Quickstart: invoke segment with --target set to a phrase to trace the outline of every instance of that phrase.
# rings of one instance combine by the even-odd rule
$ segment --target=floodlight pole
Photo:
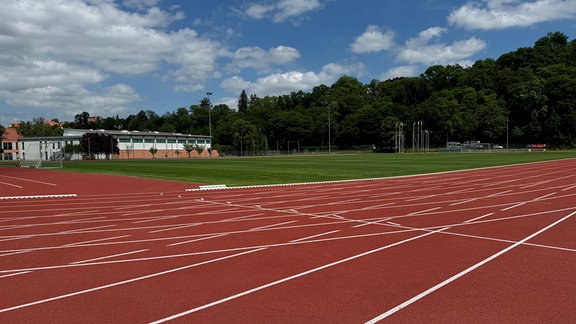
[[[208,105],[209,115],[209,129],[210,145],[209,154],[211,158],[212,156],[213,145],[212,140],[212,135],[211,116],[211,104],[210,97],[212,94],[212,92],[207,92]]]
[[[328,140],[329,155],[331,155],[331,108],[329,103],[328,105],[328,132],[329,142]]]
[[[510,111],[508,110],[506,110],[506,149],[509,149],[509,117]]]

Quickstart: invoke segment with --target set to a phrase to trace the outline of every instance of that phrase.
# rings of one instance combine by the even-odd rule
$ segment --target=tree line
[[[544,143],[557,148],[576,148],[576,42],[560,32],[553,32],[537,40],[532,47],[521,48],[494,59],[478,60],[469,68],[458,65],[432,66],[418,77],[403,77],[385,81],[373,80],[367,85],[350,76],[343,76],[331,85],[318,85],[310,92],[298,91],[284,95],[259,97],[255,94],[248,96],[244,90],[239,96],[236,110],[222,104],[213,106],[208,98],[202,99],[199,103],[160,115],[151,110],[143,110],[126,118],[110,117],[95,120],[86,112],[76,115],[74,122],[65,123],[65,127],[75,128],[172,132],[207,135],[211,124],[214,147],[220,151],[241,151],[286,150],[297,145],[301,148],[325,148],[330,145],[338,148],[373,147],[384,150],[393,148],[397,126],[403,123],[406,139],[410,138],[413,124],[420,122],[429,135],[430,146],[443,147],[447,141],[479,140],[490,143]]]

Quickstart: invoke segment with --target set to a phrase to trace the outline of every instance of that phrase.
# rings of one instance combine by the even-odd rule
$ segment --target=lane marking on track
[[[429,212],[437,210],[443,208],[441,207],[434,207],[429,209],[418,211],[411,213],[410,213],[405,216],[414,216],[423,214]]]
[[[87,244],[100,242],[113,240],[118,239],[127,238],[125,237],[130,237],[130,235],[122,235],[124,236],[120,236],[105,238],[100,239],[85,241],[81,242],[77,242],[66,244],[65,244],[62,246],[69,247],[67,246],[85,245]]]
[[[34,180],[24,178],[14,177],[2,175],[0,175],[2,177],[13,179],[20,181],[24,181],[29,182],[41,184],[52,186],[58,186],[57,184],[45,182]]]
[[[380,223],[387,221],[391,219],[394,219],[394,217],[386,217],[384,218],[380,218],[380,219],[368,221],[364,220],[360,220],[358,221],[362,223],[361,224],[352,226],[352,228],[358,228],[370,225],[381,225]]]
[[[576,188],[576,185],[574,185],[563,189],[562,191],[566,191]]]
[[[506,208],[504,208],[499,211],[506,211],[522,206],[526,204],[528,202],[522,202],[508,207]]]
[[[20,309],[36,305],[58,300],[79,295],[93,292],[130,283],[164,275],[204,265],[252,253],[266,249],[264,248],[246,251],[197,263],[192,264],[177,268],[170,269],[165,271],[154,273],[147,275],[126,280],[92,288],[74,292],[62,295],[44,299],[28,303],[18,305],[2,309],[0,309],[0,313],[2,313]]]
[[[347,262],[372,254],[409,242],[423,238],[441,231],[448,228],[444,228],[433,232],[426,233],[407,239],[384,246],[368,251],[343,259],[315,268],[265,284],[243,292],[206,304],[200,306],[174,315],[151,322],[151,324],[158,324],[173,320],[220,304],[233,300],[282,283],[295,279]]]
[[[504,191],[492,194],[487,196],[489,198],[498,197],[507,193],[512,192],[514,191],[512,190],[506,190]]]
[[[216,234],[218,235],[213,235],[195,239],[191,240],[184,241],[170,244],[166,245],[167,246],[176,246],[191,243],[206,240],[221,237],[227,236],[230,234]]]
[[[484,215],[483,215],[475,218],[464,221],[463,223],[468,223],[476,221],[481,219],[487,217],[494,215],[494,213],[489,213]]]
[[[75,219],[69,220],[53,223],[54,225],[67,224],[77,224],[85,222],[93,222],[91,221],[106,219],[106,217],[104,216],[99,216],[101,217],[96,217],[81,219]]]
[[[416,228],[404,226],[397,226],[401,229],[395,231],[374,233],[326,238],[300,242],[290,242],[252,246],[236,247],[225,249],[200,251],[196,252],[155,256],[144,258],[128,259],[71,265],[71,264],[40,267],[33,268],[9,269],[0,270],[0,273],[7,273],[23,271],[31,271],[57,269],[63,268],[112,264],[135,262],[143,262],[192,256],[197,255],[224,253],[243,251],[252,249],[280,247],[303,244],[310,244],[352,239],[357,239],[385,235],[390,235],[420,231],[425,231],[430,232],[442,227],[450,227],[448,228],[463,226],[530,217],[541,216],[563,212],[570,212],[574,211],[574,207],[555,210],[525,215],[526,214],[496,219],[484,220],[463,224],[461,223],[449,224],[424,228]],[[59,246],[32,248],[24,250],[12,250],[0,251],[5,253],[16,252],[25,252],[66,248],[122,244],[149,243],[152,241],[157,241],[171,239],[176,239],[173,237],[150,240],[139,240],[116,242],[100,242],[96,244],[91,244],[71,246]],[[446,234],[509,243],[516,243],[514,241],[449,232],[446,231],[441,234]],[[529,243],[523,243],[526,245],[560,250],[574,252],[570,249]],[[218,234],[235,233],[242,233],[243,231],[227,232]],[[204,236],[208,234],[200,234]]]
[[[230,235],[231,233],[224,233],[220,234],[217,234],[191,240],[184,241],[170,244],[166,245],[167,246],[176,246],[189,243],[216,238]],[[290,222],[286,222],[268,225],[266,226],[258,227],[250,229],[236,233],[234,234],[239,234],[251,232],[265,229],[277,226],[279,226],[293,223],[298,221],[288,221]]]
[[[421,196],[409,199],[406,199],[405,202],[412,202],[425,199],[430,198],[436,197],[438,195],[424,195],[426,196]]]
[[[482,197],[478,197],[476,198],[472,198],[460,201],[460,202],[453,203],[448,206],[455,206],[471,202],[481,199],[482,199]]]
[[[15,255],[19,254],[28,253],[32,251],[16,251],[14,252],[7,253],[3,254],[0,254],[0,257]]]
[[[300,242],[305,241],[310,239],[319,237],[332,234],[335,233],[342,231],[340,230],[333,230],[335,231],[331,231],[314,235],[298,239],[292,240],[289,242]]]
[[[22,272],[14,273],[6,275],[0,275],[0,278],[12,277],[15,276],[27,274],[33,272],[31,271],[24,271]]]
[[[95,233],[97,229],[98,230],[108,229],[112,227],[116,227],[118,225],[101,225],[103,226],[99,226],[86,228],[73,229],[59,232],[46,234],[47,235],[65,235],[74,234],[91,233]],[[32,236],[43,236],[41,235],[29,235]]]
[[[441,288],[476,269],[493,260],[515,248],[542,233],[546,231],[576,214],[576,212],[572,212],[564,217],[539,230],[519,241],[481,261],[453,276],[415,296],[372,319],[366,322],[366,324],[371,324],[376,323],[384,319],[419,300],[431,293]]]
[[[533,199],[529,201],[520,202],[520,203],[513,205],[503,209],[501,209],[501,211],[505,211],[519,207],[524,205],[528,203],[535,202],[542,200],[549,197],[557,194],[557,192],[553,192]]]
[[[25,187],[17,185],[10,183],[4,182],[0,182],[0,184],[14,187],[21,189]]]
[[[177,216],[164,216],[150,217],[146,219],[137,221],[130,222],[133,224],[138,224],[143,223],[152,222],[160,220],[164,220],[176,218],[181,217],[180,215],[175,215]]]
[[[64,198],[77,197],[77,194],[56,194],[52,195],[41,195],[21,196],[8,196],[0,197],[0,200],[24,199],[39,199],[60,198]]]
[[[71,262],[69,263],[72,264],[79,264],[84,263],[97,261],[107,259],[113,258],[115,257],[129,255],[149,251],[149,249],[144,249],[140,250],[122,253],[111,255],[95,258],[86,260]]]
[[[172,226],[168,228],[161,229],[159,230],[149,231],[148,234],[152,234],[169,231],[187,228],[202,225],[202,223],[194,223],[190,224],[186,224],[177,226]]]
[[[554,195],[558,193],[556,192],[555,192],[545,195],[542,196],[534,199],[533,201],[539,201]]]
[[[280,226],[295,223],[299,221],[295,220],[294,221],[290,221],[279,223],[263,226],[250,229],[247,231],[256,231],[271,228],[278,226]]]

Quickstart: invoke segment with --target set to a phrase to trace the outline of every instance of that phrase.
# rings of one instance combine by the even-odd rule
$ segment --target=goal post
[[[41,168],[45,169],[50,168],[63,168],[64,152],[64,144],[62,140],[48,139],[42,139],[40,140],[22,142],[23,149],[18,166],[26,168]]]

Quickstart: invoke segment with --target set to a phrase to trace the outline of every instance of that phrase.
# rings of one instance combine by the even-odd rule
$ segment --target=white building
[[[184,149],[184,145],[188,144],[202,149],[200,155],[197,149],[189,153],[191,157],[210,156],[211,143],[210,136],[174,133],[106,130],[76,129],[64,129],[64,135],[60,137],[27,137],[18,139],[21,149],[18,156],[22,160],[35,160],[52,161],[66,159],[82,159],[83,155],[64,155],[64,146],[69,145],[79,145],[82,140],[82,136],[87,133],[95,133],[105,135],[110,135],[117,140],[120,153],[111,158],[116,159],[139,159],[162,158],[175,158],[188,157],[188,153]],[[105,159],[105,156],[96,156],[97,159]],[[213,151],[211,156],[218,156],[217,152]],[[154,148],[155,155],[149,151]],[[84,156],[91,154],[88,152],[84,152]]]

